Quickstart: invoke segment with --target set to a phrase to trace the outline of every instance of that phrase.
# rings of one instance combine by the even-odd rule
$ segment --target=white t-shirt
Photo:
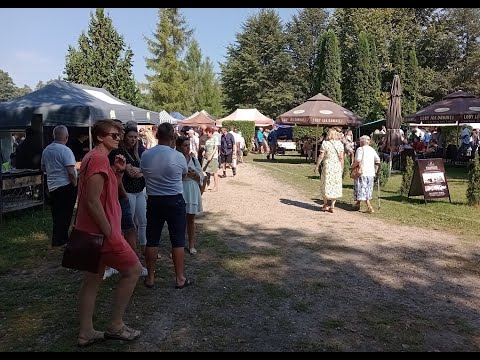
[[[44,149],[42,153],[41,164],[46,170],[47,178],[47,184],[49,192],[56,190],[57,188],[65,186],[71,183],[66,167],[71,166],[75,166],[76,163],[74,155],[71,149],[64,144],[53,142]]]
[[[379,163],[380,159],[376,151],[371,147],[366,145],[357,149],[355,158],[357,161],[361,161],[362,169],[362,176],[366,176],[373,177],[375,176],[375,163]]]

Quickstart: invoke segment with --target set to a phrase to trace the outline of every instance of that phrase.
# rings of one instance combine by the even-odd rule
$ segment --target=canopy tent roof
[[[159,123],[164,123],[166,122],[175,125],[177,124],[178,120],[172,116],[164,110],[162,110],[159,114]]]
[[[30,127],[33,114],[42,114],[43,126],[53,126],[60,125],[84,127],[93,125],[97,120],[115,118],[123,122],[134,121],[140,124],[159,124],[159,113],[139,108],[129,104],[115,97],[106,90],[85,85],[71,83],[60,80],[56,80],[34,92],[7,102],[0,103],[0,128],[7,129]]]
[[[170,115],[174,118],[178,120],[184,120],[186,117],[180,113],[178,112],[170,112]]]
[[[342,126],[346,125],[351,126],[357,126],[362,123],[362,119],[350,111],[337,104],[331,99],[320,93],[310,98],[304,103],[284,113],[277,117],[277,121],[282,124],[312,125],[335,126]]]
[[[254,121],[256,126],[269,126],[273,125],[274,121],[263,114],[255,108],[251,109],[241,109],[239,108],[229,115],[223,118],[216,121],[216,126],[222,126],[223,121]]]
[[[416,112],[405,117],[406,122],[432,126],[433,125],[445,124],[446,126],[464,123],[480,123],[480,98],[473,94],[459,90],[446,96],[441,100],[430,105]]]
[[[187,126],[196,127],[202,125],[212,126],[215,125],[215,119],[212,118],[207,112],[202,110],[201,112],[197,112],[193,114],[189,117],[183,120],[179,120],[178,123],[179,126]]]
[[[190,119],[194,118],[200,114],[202,114],[209,118],[210,119],[214,121],[218,120],[217,119],[211,115],[206,111],[205,110],[201,110],[199,113],[198,111],[194,113],[185,119]]]

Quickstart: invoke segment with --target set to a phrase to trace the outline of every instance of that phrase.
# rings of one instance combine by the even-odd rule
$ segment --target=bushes
[[[309,137],[315,140],[316,136],[319,140],[326,129],[322,127],[316,127],[298,126],[294,126],[293,129],[293,139],[296,143],[300,140],[305,137]]]
[[[222,127],[229,129],[230,127],[234,127],[238,129],[238,131],[241,131],[242,135],[245,140],[245,144],[247,152],[250,152],[252,149],[252,141],[250,141],[254,138],[255,134],[255,122],[253,121],[237,121],[227,120],[222,123]]]
[[[476,206],[480,205],[480,163],[477,151],[474,158],[473,166],[469,173],[468,185],[466,195],[468,205],[472,206]]]
[[[379,175],[380,187],[383,188],[385,187],[388,182],[390,175],[390,167],[388,162],[381,162]]]
[[[405,170],[402,176],[402,181],[400,189],[400,193],[405,196],[408,196],[409,191],[414,172],[414,162],[411,157],[407,157],[406,159],[406,163]]]
[[[351,166],[350,161],[351,157],[346,153],[345,153],[346,155],[344,160],[344,164],[343,179],[344,179],[350,176],[350,172]]]

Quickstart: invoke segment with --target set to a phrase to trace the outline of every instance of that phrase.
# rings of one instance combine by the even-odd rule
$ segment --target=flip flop
[[[135,340],[141,336],[141,331],[137,330],[131,328],[126,325],[124,325],[124,326],[114,333],[110,333],[106,331],[104,334],[105,339],[122,340],[127,341],[131,341]]]
[[[176,285],[175,288],[178,289],[182,289],[193,284],[193,280],[189,280],[187,277],[183,285]]]
[[[93,344],[101,341],[105,341],[105,339],[104,332],[96,331],[93,337],[88,338],[82,337],[78,337],[78,343],[77,343],[79,347],[86,347]]]

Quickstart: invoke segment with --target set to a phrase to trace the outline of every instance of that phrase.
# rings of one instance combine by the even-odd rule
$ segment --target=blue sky
[[[92,8],[24,8],[20,9],[10,8],[1,8],[0,13],[0,69],[8,73],[18,88],[27,85],[34,88],[40,80],[45,82],[63,75],[66,54],[69,45],[78,46],[78,39],[81,32],[88,29]],[[182,10],[189,27],[195,29],[194,36],[199,43],[204,56],[209,56],[215,65],[215,72],[219,71],[218,62],[223,62],[227,45],[235,42],[235,34],[242,30],[241,26],[249,16],[259,12],[257,8],[187,8]],[[124,37],[126,44],[131,46],[134,53],[133,71],[137,81],[144,82],[146,70],[144,58],[150,56],[143,36],[151,37],[158,23],[158,8],[107,8],[106,11],[113,21],[114,27]],[[285,24],[299,9],[295,8],[276,8]]]

